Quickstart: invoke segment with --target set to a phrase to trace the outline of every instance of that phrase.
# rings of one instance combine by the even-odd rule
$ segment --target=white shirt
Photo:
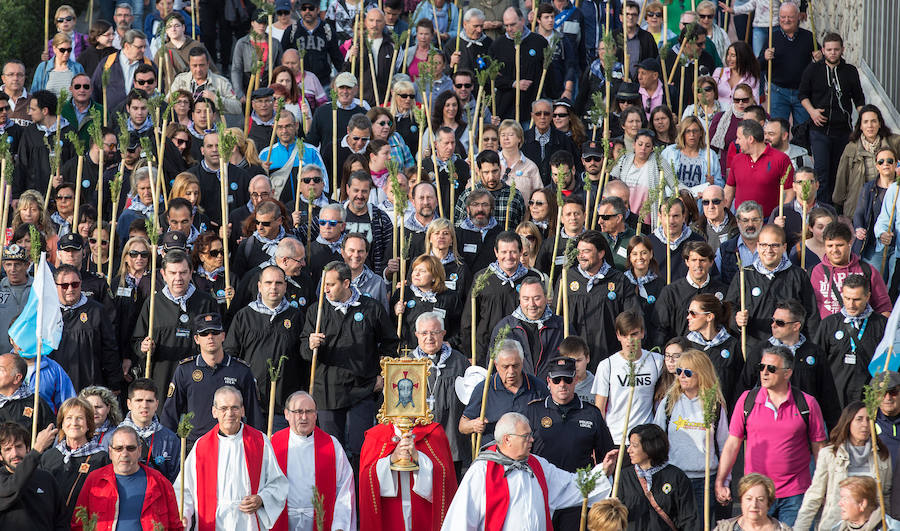
[[[254,515],[240,512],[239,507],[243,498],[251,494],[250,480],[245,459],[242,435],[243,425],[235,435],[229,436],[218,434],[218,455],[217,490],[216,531],[257,531],[261,529],[270,529],[275,523],[285,506],[289,483],[279,467],[269,440],[264,437],[263,456],[258,493],[264,502]],[[185,465],[180,474],[184,474],[184,517],[189,520],[197,511],[195,493],[198,487],[196,481],[197,455],[196,444],[186,459]],[[203,459],[210,459],[214,456],[202,456]],[[176,490],[177,498],[180,493]]]
[[[618,352],[599,363],[592,391],[595,395],[608,397],[606,419],[613,441],[618,444],[622,441],[625,419],[630,391],[628,384],[629,368],[628,361]],[[661,373],[664,357],[658,353],[642,350],[642,355],[636,362],[636,383],[629,424],[631,426],[652,422],[653,397],[656,383]]]
[[[289,435],[287,468],[290,487],[287,494],[288,530],[293,531],[314,531],[314,512],[312,504],[313,488],[315,480],[315,449],[313,436],[304,437],[291,431]],[[355,489],[353,472],[342,446],[334,437],[329,435],[335,451],[336,495],[331,529],[326,531],[356,529],[356,516]]]
[[[462,479],[442,525],[441,531],[475,531],[484,529],[486,510],[486,478],[487,462],[479,461],[473,464]],[[509,504],[503,530],[508,531],[546,531],[543,493],[537,480],[530,472],[522,470],[513,470],[506,477],[509,493]],[[540,456],[534,455],[540,464],[546,480],[548,493],[548,503],[551,514],[558,509],[581,505],[582,497],[575,483],[575,474],[559,469]],[[589,497],[589,505],[608,496],[611,490],[609,481],[604,475],[597,482]],[[595,472],[599,470],[600,464],[593,468]]]

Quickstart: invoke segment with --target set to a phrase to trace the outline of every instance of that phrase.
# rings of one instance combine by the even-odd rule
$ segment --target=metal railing
[[[894,108],[885,110],[894,116],[900,116],[898,109],[900,102],[900,48],[897,41],[900,36],[900,0],[864,0],[863,30],[861,62],[864,70],[871,72],[873,84],[877,83],[876,90],[880,88],[883,92],[882,96],[888,104],[892,104]]]

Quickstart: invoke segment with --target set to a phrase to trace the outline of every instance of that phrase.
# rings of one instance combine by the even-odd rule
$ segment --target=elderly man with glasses
[[[132,88],[142,88],[135,86],[134,79],[135,72],[139,65],[146,64],[153,66],[153,62],[144,55],[149,42],[147,36],[141,30],[130,29],[124,33],[121,50],[106,57],[105,61],[100,63],[91,78],[91,84],[93,88],[93,100],[99,103],[103,103],[105,92],[108,109],[115,109],[123,103]],[[109,71],[109,81],[104,92],[102,81],[103,71]]]
[[[691,229],[705,236],[707,241],[716,252],[720,245],[729,239],[738,235],[737,220],[724,203],[724,189],[717,185],[710,185],[700,194],[702,210],[700,219],[691,224]]]
[[[87,142],[90,137],[88,128],[92,120],[90,111],[94,109],[102,110],[102,104],[92,101],[92,88],[90,74],[82,73],[73,76],[69,89],[71,97],[63,106],[61,116],[68,120],[71,127],[75,130],[82,142]],[[2,109],[3,103],[0,103],[0,120],[2,120]]]
[[[26,70],[24,64],[18,60],[14,59],[5,63],[2,70],[0,90],[8,96],[8,102],[10,106],[8,117],[23,127],[31,123],[31,119],[28,112],[28,93],[25,88]]]

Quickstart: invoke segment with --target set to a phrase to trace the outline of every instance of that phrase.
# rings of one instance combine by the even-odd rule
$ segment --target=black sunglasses
[[[73,200],[75,196],[71,195],[67,195],[63,196],[64,195],[58,195],[56,198],[57,201],[66,201]]]
[[[646,18],[657,18],[662,17],[662,12],[648,12],[650,11],[646,12]]]
[[[74,282],[66,283],[56,283],[56,285],[60,287],[63,291],[67,290],[71,287],[73,289],[77,289],[81,286],[81,282],[79,281],[72,281]]]
[[[555,118],[564,118],[569,116],[569,113],[553,113],[552,117],[553,116]]]
[[[322,177],[305,177],[307,178],[302,178],[301,181],[305,184],[313,184],[313,183],[317,184],[322,182]]]
[[[148,251],[144,251],[130,250],[128,254],[131,258],[143,258],[145,259],[149,258],[151,253]]]
[[[222,333],[222,331],[218,330],[205,330],[201,332],[198,332],[197,335],[201,337],[206,337],[212,335],[218,335]]]
[[[300,10],[303,11],[314,11],[317,9],[316,6],[308,4],[301,6]]]
[[[703,206],[707,206],[711,204],[715,205],[719,205],[724,201],[721,199],[718,198],[710,200],[704,199],[702,200],[702,204]]]
[[[266,221],[256,220],[256,225],[259,226],[266,227],[270,227],[274,222],[274,220]]]
[[[775,319],[773,318],[771,322],[772,322],[772,324],[778,327],[784,327],[788,325],[789,324],[794,324],[800,322],[798,321],[786,321],[779,319]]]
[[[60,53],[60,54],[71,53],[73,49],[71,48],[60,48],[58,49]]]
[[[886,158],[888,159],[880,159],[876,160],[877,165],[889,164],[893,164],[895,163],[895,159],[891,158]]]
[[[601,219],[605,221],[607,221],[613,218],[619,214],[598,214]]]
[[[89,241],[91,244],[95,245],[98,243],[98,239],[96,238],[90,238]],[[103,245],[107,245],[109,244],[109,240],[102,240],[101,243]]]
[[[0,112],[7,112],[10,110],[10,106],[6,105],[7,106],[0,106]]]
[[[537,200],[529,200],[528,204],[530,205],[528,206],[543,206],[547,203],[546,202]]]
[[[682,374],[687,378],[691,378],[693,375],[693,371],[689,369],[685,369],[678,367],[680,368],[676,368],[676,375],[681,376]]]
[[[287,10],[279,10],[275,12],[277,16],[282,16],[289,15],[291,11]]]
[[[68,15],[68,16],[57,18],[56,21],[57,23],[70,22],[76,19],[75,18],[74,16]]]
[[[566,382],[564,383],[569,384],[573,383],[574,379],[573,377],[562,376],[558,376],[556,377],[552,377],[551,380],[553,384],[559,384],[562,382]]]
[[[90,90],[92,85],[88,84],[73,84],[72,86],[73,90],[80,90],[84,89],[85,90]]]
[[[143,86],[152,84],[155,80],[156,79],[151,78],[149,79],[135,79],[134,82],[135,84]]]
[[[759,363],[757,366],[757,371],[761,372],[765,371],[775,375],[781,368],[775,366],[770,364]]]
[[[588,157],[583,157],[584,162],[601,162],[602,158],[598,156],[586,156]]]
[[[715,89],[715,87],[707,85],[707,86],[702,87],[702,90],[705,92],[713,92]]]
[[[751,101],[751,98],[747,97],[743,98],[734,97],[733,100],[734,103],[747,103]]]
[[[212,250],[208,250],[206,254],[207,254],[211,257],[216,258],[223,255],[225,250],[221,249],[214,249]],[[257,221],[257,224],[268,223],[272,223],[270,222],[261,222]],[[267,225],[262,225],[265,226],[269,226]]]
[[[455,88],[472,88],[474,84],[470,83],[456,83],[458,84],[454,84]]]
[[[395,95],[399,98],[410,99],[415,98],[415,94],[401,94],[399,93]]]

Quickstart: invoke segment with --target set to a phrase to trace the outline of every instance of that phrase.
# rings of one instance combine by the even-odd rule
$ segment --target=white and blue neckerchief
[[[201,263],[197,269],[197,273],[205,278],[210,281],[215,282],[219,275],[223,274],[225,270],[224,266],[217,267],[212,271],[207,271]]]
[[[687,334],[686,339],[692,342],[702,346],[704,351],[723,343],[731,337],[726,328],[722,327],[711,340],[707,341],[699,331],[692,331]]]
[[[162,428],[162,424],[158,421],[158,417],[154,416],[152,420],[148,426],[143,428],[135,424],[131,416],[131,412],[130,411],[120,425],[121,426],[128,426],[135,430],[142,439],[145,439],[151,436]]]
[[[191,297],[196,290],[193,284],[188,284],[188,287],[184,295],[179,297],[175,297],[170,290],[169,286],[165,286],[162,291],[162,293],[166,298],[180,307],[181,311],[185,312],[187,311],[186,304],[187,300]]]
[[[789,345],[774,337],[770,337],[768,341],[771,345],[783,347],[788,348],[795,356],[797,349],[805,343],[806,337],[801,333],[799,335],[799,339],[794,345]]]
[[[149,130],[153,127],[152,119],[148,116],[144,122],[139,126],[134,123],[130,117],[127,120],[126,126],[128,131],[137,133],[141,134]]]
[[[57,443],[54,447],[56,449],[62,454],[64,463],[67,465],[72,457],[83,457],[104,451],[97,441],[92,439],[81,446],[73,450],[69,449],[68,445],[65,438]]]
[[[669,241],[669,248],[674,251],[674,250],[691,235],[691,231],[689,227],[683,224],[681,234],[676,239]],[[654,231],[654,235],[663,243],[667,243],[667,237],[663,230],[663,225],[660,223]]]
[[[423,290],[416,286],[410,283],[411,290],[415,297],[416,297],[430,303],[435,304],[437,303],[436,294],[432,291],[428,290],[428,291]]]
[[[865,310],[856,316],[851,316],[843,306],[840,311],[844,318],[844,323],[853,325],[856,329],[860,329],[864,322],[870,317],[873,312],[871,305],[867,304]]]
[[[80,299],[74,304],[70,306],[60,304],[61,311],[67,311],[74,310],[82,306],[87,303],[87,298],[84,293],[82,293]]]
[[[320,233],[316,238],[316,242],[328,247],[333,254],[339,254],[341,251],[344,238],[345,235],[342,233],[338,239],[338,240],[334,242],[330,242],[324,239]]]
[[[604,280],[611,267],[607,262],[603,261],[601,266],[597,272],[592,275],[583,269],[580,264],[577,266],[577,270],[587,281],[586,291],[590,292],[594,284],[599,284],[603,280]]]
[[[548,304],[545,308],[543,314],[537,319],[532,319],[527,317],[519,306],[514,310],[512,316],[516,319],[520,321],[536,325],[539,330],[544,328],[544,323],[554,315]]]
[[[128,207],[128,209],[136,212],[142,216],[147,219],[151,219],[153,215],[154,209],[152,205],[145,205],[135,196],[131,198],[131,202]]]
[[[496,276],[501,282],[501,286],[502,286],[508,283],[511,287],[515,287],[516,281],[522,278],[530,271],[520,263],[518,264],[515,272],[511,275],[507,275],[505,271],[500,267],[498,262],[494,260],[488,267]]]
[[[645,285],[658,278],[657,274],[649,271],[645,276],[639,278],[635,277],[633,272],[627,269],[624,273],[625,277],[634,285],[638,287],[639,294],[643,299],[648,300],[649,295],[646,289]]]
[[[482,241],[483,241],[487,232],[497,226],[498,223],[495,217],[491,216],[487,224],[483,227],[479,227],[474,224],[468,216],[458,225],[461,229],[473,232],[480,232]]]
[[[23,381],[21,384],[11,395],[7,396],[0,394],[0,408],[4,407],[7,402],[26,398],[33,395],[33,391],[27,381]]]
[[[285,231],[283,226],[279,228],[279,233],[273,240],[262,236],[257,229],[253,234],[253,237],[261,244],[265,253],[274,258],[279,242],[285,237]]]
[[[359,299],[361,295],[359,291],[355,286],[350,286],[351,294],[349,298],[344,302],[332,300],[326,296],[327,301],[330,303],[335,310],[345,314],[350,306],[355,306],[359,304]]]
[[[640,466],[636,464],[634,466],[635,472],[638,477],[642,478],[646,481],[647,485],[648,492],[652,486],[652,475],[660,471],[668,465],[668,462],[656,466],[645,470],[643,470]]]
[[[778,265],[771,271],[764,266],[758,256],[756,258],[753,263],[753,266],[757,272],[765,276],[770,280],[774,279],[774,275],[782,271],[789,269],[792,265],[790,261],[784,253],[782,253],[781,259]]]
[[[415,211],[414,211],[407,215],[404,222],[405,228],[414,232],[426,232],[428,225],[424,225],[417,220]],[[433,216],[431,220],[435,219]]]
[[[249,307],[255,311],[263,315],[268,315],[270,324],[278,314],[290,308],[290,304],[284,296],[275,309],[267,307],[262,301],[261,295],[258,295],[256,300],[250,303]]]
[[[447,264],[455,261],[456,259],[455,255],[452,250],[448,250],[448,251],[447,255],[443,258],[439,259],[442,265],[446,265]],[[436,257],[436,256],[433,249],[431,255]]]

